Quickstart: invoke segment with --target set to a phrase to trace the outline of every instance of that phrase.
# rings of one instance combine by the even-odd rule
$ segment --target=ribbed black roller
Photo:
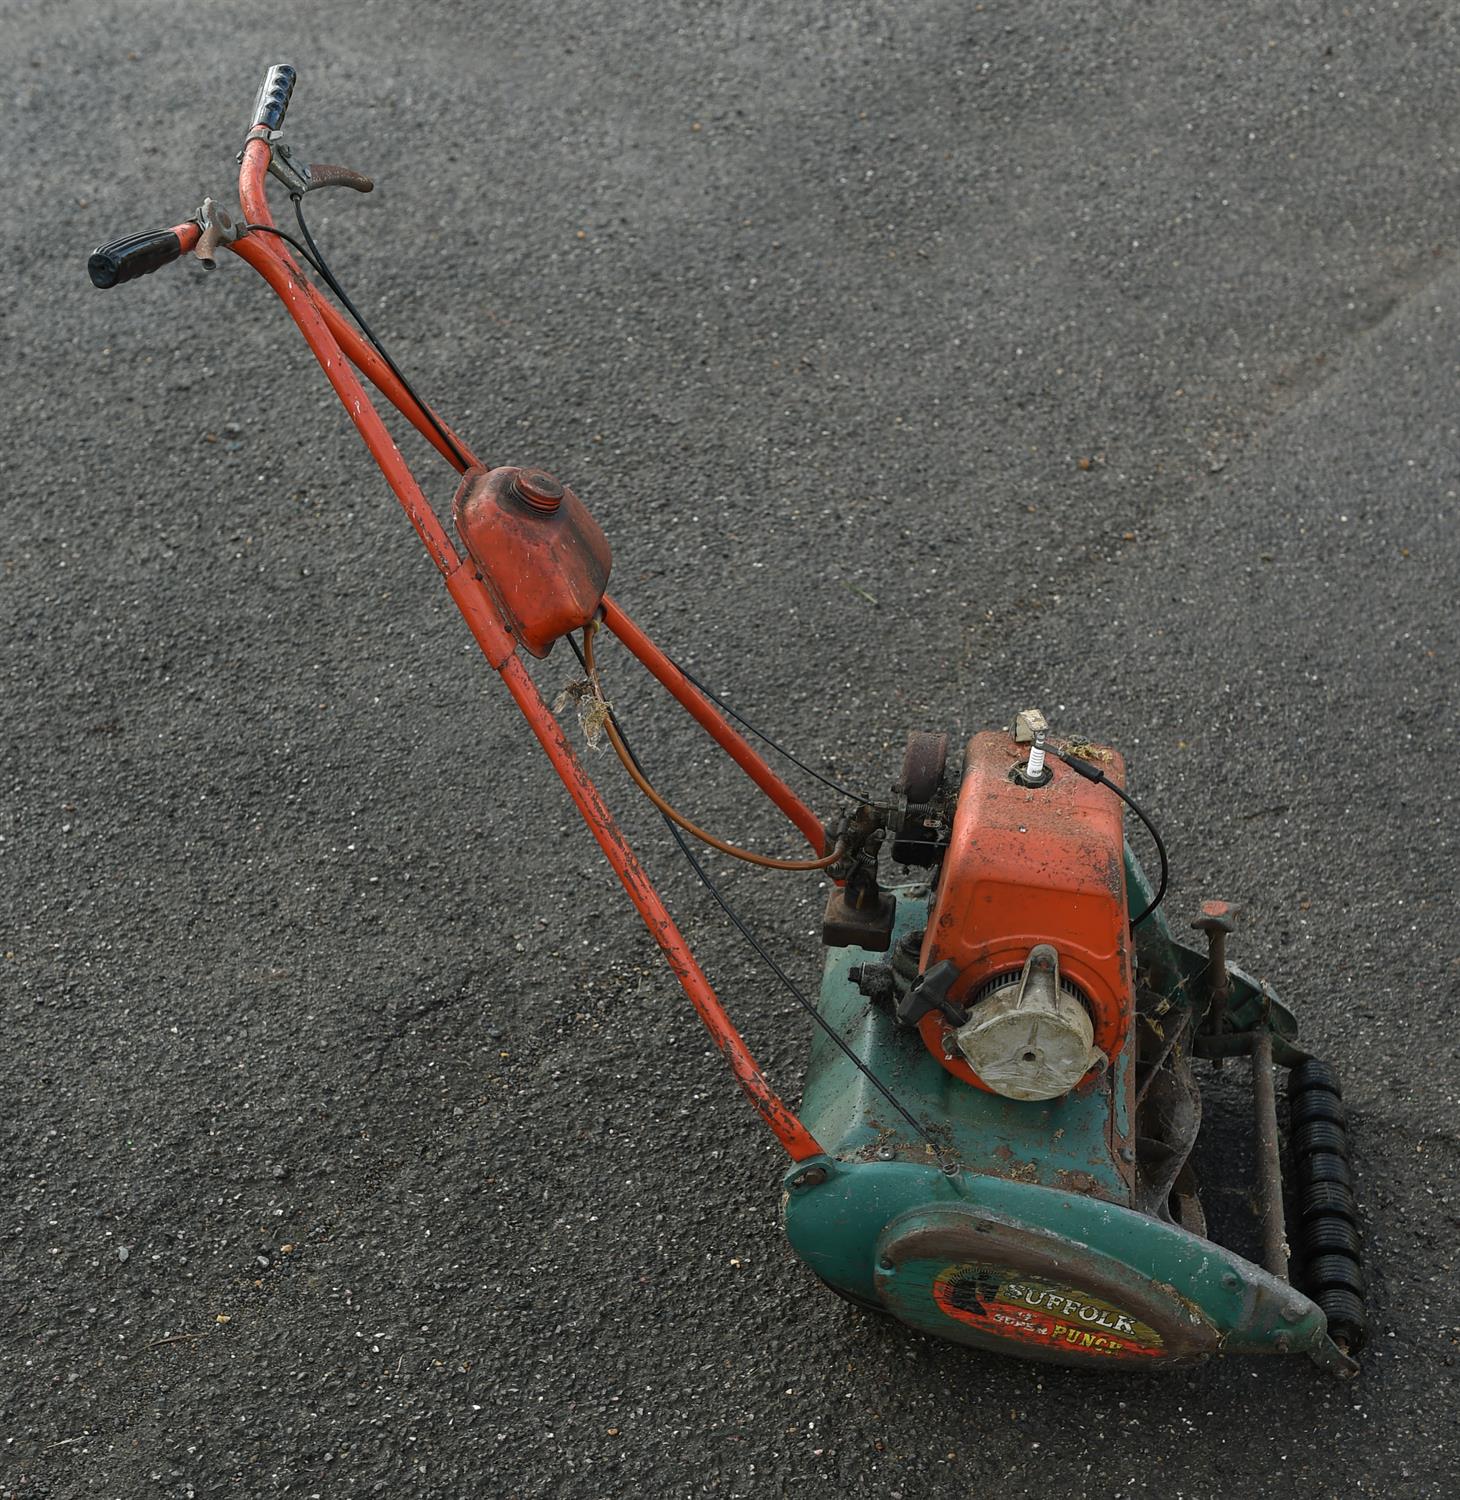
[[[1360,1256],[1360,1243],[1357,1229],[1348,1219],[1336,1214],[1324,1214],[1310,1220],[1302,1227],[1302,1249],[1308,1258],[1329,1254],[1345,1255],[1357,1261]]]
[[[1293,1132],[1292,1143],[1294,1154],[1299,1160],[1316,1152],[1332,1153],[1348,1158],[1349,1148],[1347,1133],[1341,1125],[1329,1120],[1314,1120],[1301,1125]]]
[[[1348,1162],[1336,1153],[1319,1151],[1308,1155],[1302,1162],[1302,1176],[1307,1183],[1338,1183],[1348,1188],[1353,1187],[1353,1174]]]
[[[1346,1116],[1342,1102],[1337,1096],[1323,1090],[1309,1090],[1290,1096],[1290,1122],[1295,1127],[1313,1120],[1326,1120],[1341,1125],[1345,1123]]]
[[[1310,1287],[1321,1291],[1334,1288],[1345,1289],[1361,1297],[1365,1289],[1365,1278],[1357,1261],[1345,1254],[1330,1253],[1315,1256],[1306,1263],[1304,1281]]]
[[[1288,1090],[1290,1096],[1304,1091],[1321,1089],[1341,1097],[1342,1091],[1336,1071],[1328,1064],[1318,1059],[1311,1059],[1292,1069],[1289,1075]]]
[[[1352,1292],[1338,1287],[1320,1292],[1316,1300],[1327,1319],[1329,1336],[1350,1354],[1357,1354],[1367,1341],[1369,1329],[1364,1307],[1360,1298]]]
[[[1305,1185],[1302,1195],[1302,1217],[1306,1220],[1317,1215],[1328,1214],[1338,1214],[1358,1223],[1357,1207],[1353,1195],[1348,1186],[1333,1182],[1316,1182]]]

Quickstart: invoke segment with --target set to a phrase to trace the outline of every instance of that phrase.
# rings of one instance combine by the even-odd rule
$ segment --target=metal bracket
[[[194,248],[194,254],[206,269],[216,269],[216,251],[221,244],[232,244],[246,232],[246,225],[241,215],[236,215],[220,205],[210,197],[205,197],[194,219],[203,230]]]
[[[256,139],[260,139],[270,144],[278,137],[279,132],[272,130],[267,126],[259,124],[252,127],[246,136],[236,157],[236,162],[241,165],[249,143]]]
[[[1236,925],[1238,907],[1225,901],[1210,900],[1202,902],[1200,915],[1190,925],[1206,934],[1208,945],[1208,964],[1203,978],[1206,1003],[1206,1033],[1219,1038],[1227,1028],[1227,1011],[1231,985],[1226,960],[1226,938]],[[1215,1067],[1222,1068],[1221,1056],[1213,1059]]]
[[[257,124],[247,135],[238,156],[240,164],[247,146],[253,140],[263,140],[270,147],[269,173],[283,183],[291,196],[301,197],[311,191],[332,187],[347,187],[362,193],[373,192],[373,180],[351,169],[327,163],[306,163],[296,158],[292,149],[283,139],[281,133]]]
[[[271,140],[270,174],[283,183],[291,196],[304,196],[314,185],[311,179],[311,169],[308,164],[294,160],[291,148],[282,140],[276,137]]]
[[[332,187],[346,187],[361,193],[373,192],[373,180],[346,167],[323,163],[306,163],[296,157],[290,147],[283,140],[274,139],[272,149],[269,171],[284,184],[292,196],[301,196],[312,191]]]

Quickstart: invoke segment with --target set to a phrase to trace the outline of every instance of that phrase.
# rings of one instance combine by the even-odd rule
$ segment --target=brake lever
[[[362,193],[373,192],[373,179],[340,165],[317,163],[311,163],[302,172],[306,192],[331,187],[346,187]]]
[[[248,144],[255,139],[262,139],[270,150],[269,172],[284,184],[291,195],[302,196],[312,190],[333,187],[347,187],[362,193],[373,192],[374,181],[363,174],[341,166],[322,163],[307,164],[295,158],[291,149],[276,130],[260,123],[249,130],[237,159],[241,163]]]
[[[272,139],[270,145],[269,172],[284,184],[291,195],[301,196],[315,190],[332,187],[346,187],[362,193],[373,192],[373,181],[362,174],[338,165],[320,163],[308,164],[296,158],[288,144],[278,139]]]

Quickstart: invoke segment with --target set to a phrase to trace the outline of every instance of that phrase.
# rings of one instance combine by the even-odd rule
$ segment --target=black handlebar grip
[[[296,80],[296,70],[292,65],[276,64],[270,67],[259,93],[254,109],[251,123],[255,125],[263,124],[271,130],[277,130],[281,128]]]
[[[88,260],[88,273],[94,286],[105,289],[152,272],[178,258],[183,253],[179,237],[171,228],[145,232],[113,241],[93,251]]]

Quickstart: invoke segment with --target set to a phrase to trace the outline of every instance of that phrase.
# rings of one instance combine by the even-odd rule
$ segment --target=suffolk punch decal
[[[971,1263],[950,1264],[936,1275],[932,1289],[935,1302],[945,1315],[991,1335],[1023,1343],[1045,1345],[1098,1358],[1119,1359],[1161,1358],[1165,1352],[1162,1337],[1152,1328],[1102,1298],[1077,1289],[1058,1286],[1011,1269]]]

